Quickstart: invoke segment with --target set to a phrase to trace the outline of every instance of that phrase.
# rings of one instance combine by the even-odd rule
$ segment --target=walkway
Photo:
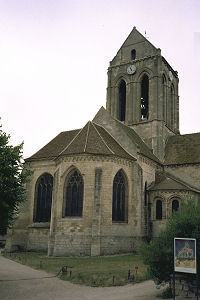
[[[159,292],[152,281],[146,281],[142,283],[133,285],[131,284],[120,287],[101,287],[97,288],[77,285],[59,279],[50,274],[43,271],[35,270],[27,266],[25,266],[5,258],[0,255],[0,300],[106,300],[159,300],[156,297],[157,293]]]

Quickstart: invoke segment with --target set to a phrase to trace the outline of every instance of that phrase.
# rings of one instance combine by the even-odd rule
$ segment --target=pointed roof
[[[121,147],[117,142],[105,129],[98,125],[94,123],[89,121],[83,128],[66,147],[59,155],[60,156],[66,155],[81,154],[86,153],[84,154],[105,155],[113,155],[121,157],[128,159],[135,160],[133,156],[132,156]]]
[[[140,43],[144,41],[148,42],[148,44],[156,50],[157,49],[152,43],[147,40],[147,38],[138,31],[135,26],[134,26],[132,30],[122,45],[121,48],[125,46],[125,47],[131,45],[138,43]]]
[[[169,137],[169,138],[166,145],[165,152],[165,157],[164,164],[167,165],[188,164],[200,163],[200,133],[192,133],[194,134],[177,135]]]
[[[51,160],[58,158],[60,156],[83,154],[103,155],[116,156],[131,160],[135,160],[135,158],[120,146],[118,142],[102,127],[90,121],[81,129],[70,131],[62,132],[46,145],[36,153],[27,159],[26,158],[27,163],[29,161],[44,160],[44,159]]]
[[[158,49],[145,38],[136,28],[137,27],[133,27],[132,31],[130,33],[118,51],[116,55],[110,63],[110,66],[113,66],[117,64],[122,61],[130,61],[130,57],[129,50],[127,53],[127,49],[131,48],[136,50],[137,54],[136,56],[136,60],[145,58],[146,57],[157,54],[158,53]]]
[[[178,179],[174,178],[168,174],[163,174],[162,179],[158,182],[152,184],[148,189],[150,191],[168,190],[183,190],[196,192],[200,193],[200,191],[196,189],[191,187],[185,183]]]
[[[106,129],[116,140],[122,147],[124,149],[134,156],[138,153],[158,163],[161,163],[159,159],[154,155],[152,151],[144,142],[136,132],[132,128],[113,118],[103,106],[102,106],[92,121],[100,125]]]

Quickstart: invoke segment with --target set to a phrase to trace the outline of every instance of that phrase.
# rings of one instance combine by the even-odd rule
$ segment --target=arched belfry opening
[[[163,102],[163,120],[166,121],[167,121],[167,87],[166,78],[164,74],[163,73],[162,80],[162,86]]]
[[[120,121],[125,121],[126,109],[126,82],[123,80],[122,79],[119,85],[119,100],[118,117]]]
[[[141,84],[141,120],[147,120],[149,116],[149,79],[147,75],[146,74],[142,77]]]
[[[171,97],[170,102],[171,102],[170,105],[170,125],[173,130],[174,124],[174,88],[173,83],[170,88],[170,99]]]

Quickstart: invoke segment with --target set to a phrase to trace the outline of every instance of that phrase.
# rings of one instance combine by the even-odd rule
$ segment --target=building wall
[[[14,251],[19,249],[31,251],[32,250],[43,251],[47,251],[49,228],[50,224],[33,223],[34,202],[35,190],[35,186],[38,178],[44,173],[49,173],[53,176],[55,168],[55,163],[51,161],[44,161],[30,162],[26,167],[33,171],[30,182],[26,183],[26,201],[21,204],[20,203],[19,214],[16,220],[15,224],[12,229],[8,230],[7,236],[6,247],[6,251]]]
[[[138,212],[140,209],[140,203],[141,187],[138,183],[134,173],[139,171],[136,164],[126,160],[117,158],[103,158],[85,155],[74,158],[64,158],[58,165],[59,172],[58,181],[58,192],[55,200],[56,209],[54,213],[55,220],[52,232],[52,240],[54,240],[53,255],[92,255],[91,254],[99,255],[123,252],[131,252],[134,248],[134,238],[141,236],[141,227],[139,221],[140,214]],[[64,198],[63,194],[65,178],[70,170],[74,167],[78,169],[83,176],[84,180],[84,198],[83,215],[81,218],[63,217],[62,212]],[[121,168],[128,179],[128,223],[112,223],[112,195],[113,181],[116,174]],[[95,184],[95,179],[98,174],[97,169],[101,173],[98,188]],[[95,201],[95,197],[96,190],[98,194]],[[98,206],[94,207],[96,200]]]
[[[139,245],[145,237],[144,206],[144,183],[149,180],[154,181],[155,168],[154,164],[148,163],[144,159],[140,161],[140,166],[137,162],[115,157],[106,157],[87,155],[80,155],[78,156],[64,157],[55,162],[34,162],[30,164],[30,168],[34,170],[31,182],[27,186],[27,196],[26,209],[21,212],[15,225],[10,235],[10,239],[7,244],[7,249],[14,249],[13,247],[23,248],[29,251],[48,251],[49,255],[61,256],[64,255],[71,256],[102,255],[118,253],[130,252],[138,250]],[[54,186],[51,218],[51,222],[41,222],[33,223],[33,217],[35,194],[35,186],[38,179],[46,171],[54,176]],[[64,217],[63,210],[65,199],[65,181],[70,171],[76,167],[82,175],[84,182],[83,214],[82,217]],[[122,169],[127,180],[128,206],[128,222],[112,222],[112,204],[113,182],[116,173]]]
[[[199,199],[199,194],[195,192],[187,190],[183,191],[184,190],[161,190],[157,191],[151,191],[149,201],[151,209],[151,236],[155,237],[159,235],[160,230],[164,229],[166,225],[167,220],[171,217],[172,213],[172,201],[174,200],[178,200],[179,202],[179,207],[180,207],[189,200],[195,201],[196,202],[196,204]],[[162,219],[160,220],[156,219],[156,201],[161,199],[162,203]]]

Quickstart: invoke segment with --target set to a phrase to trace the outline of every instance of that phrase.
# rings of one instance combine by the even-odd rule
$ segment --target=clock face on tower
[[[136,66],[134,65],[130,65],[129,67],[128,65],[127,72],[127,73],[131,75],[132,73],[133,75],[136,71]]]

